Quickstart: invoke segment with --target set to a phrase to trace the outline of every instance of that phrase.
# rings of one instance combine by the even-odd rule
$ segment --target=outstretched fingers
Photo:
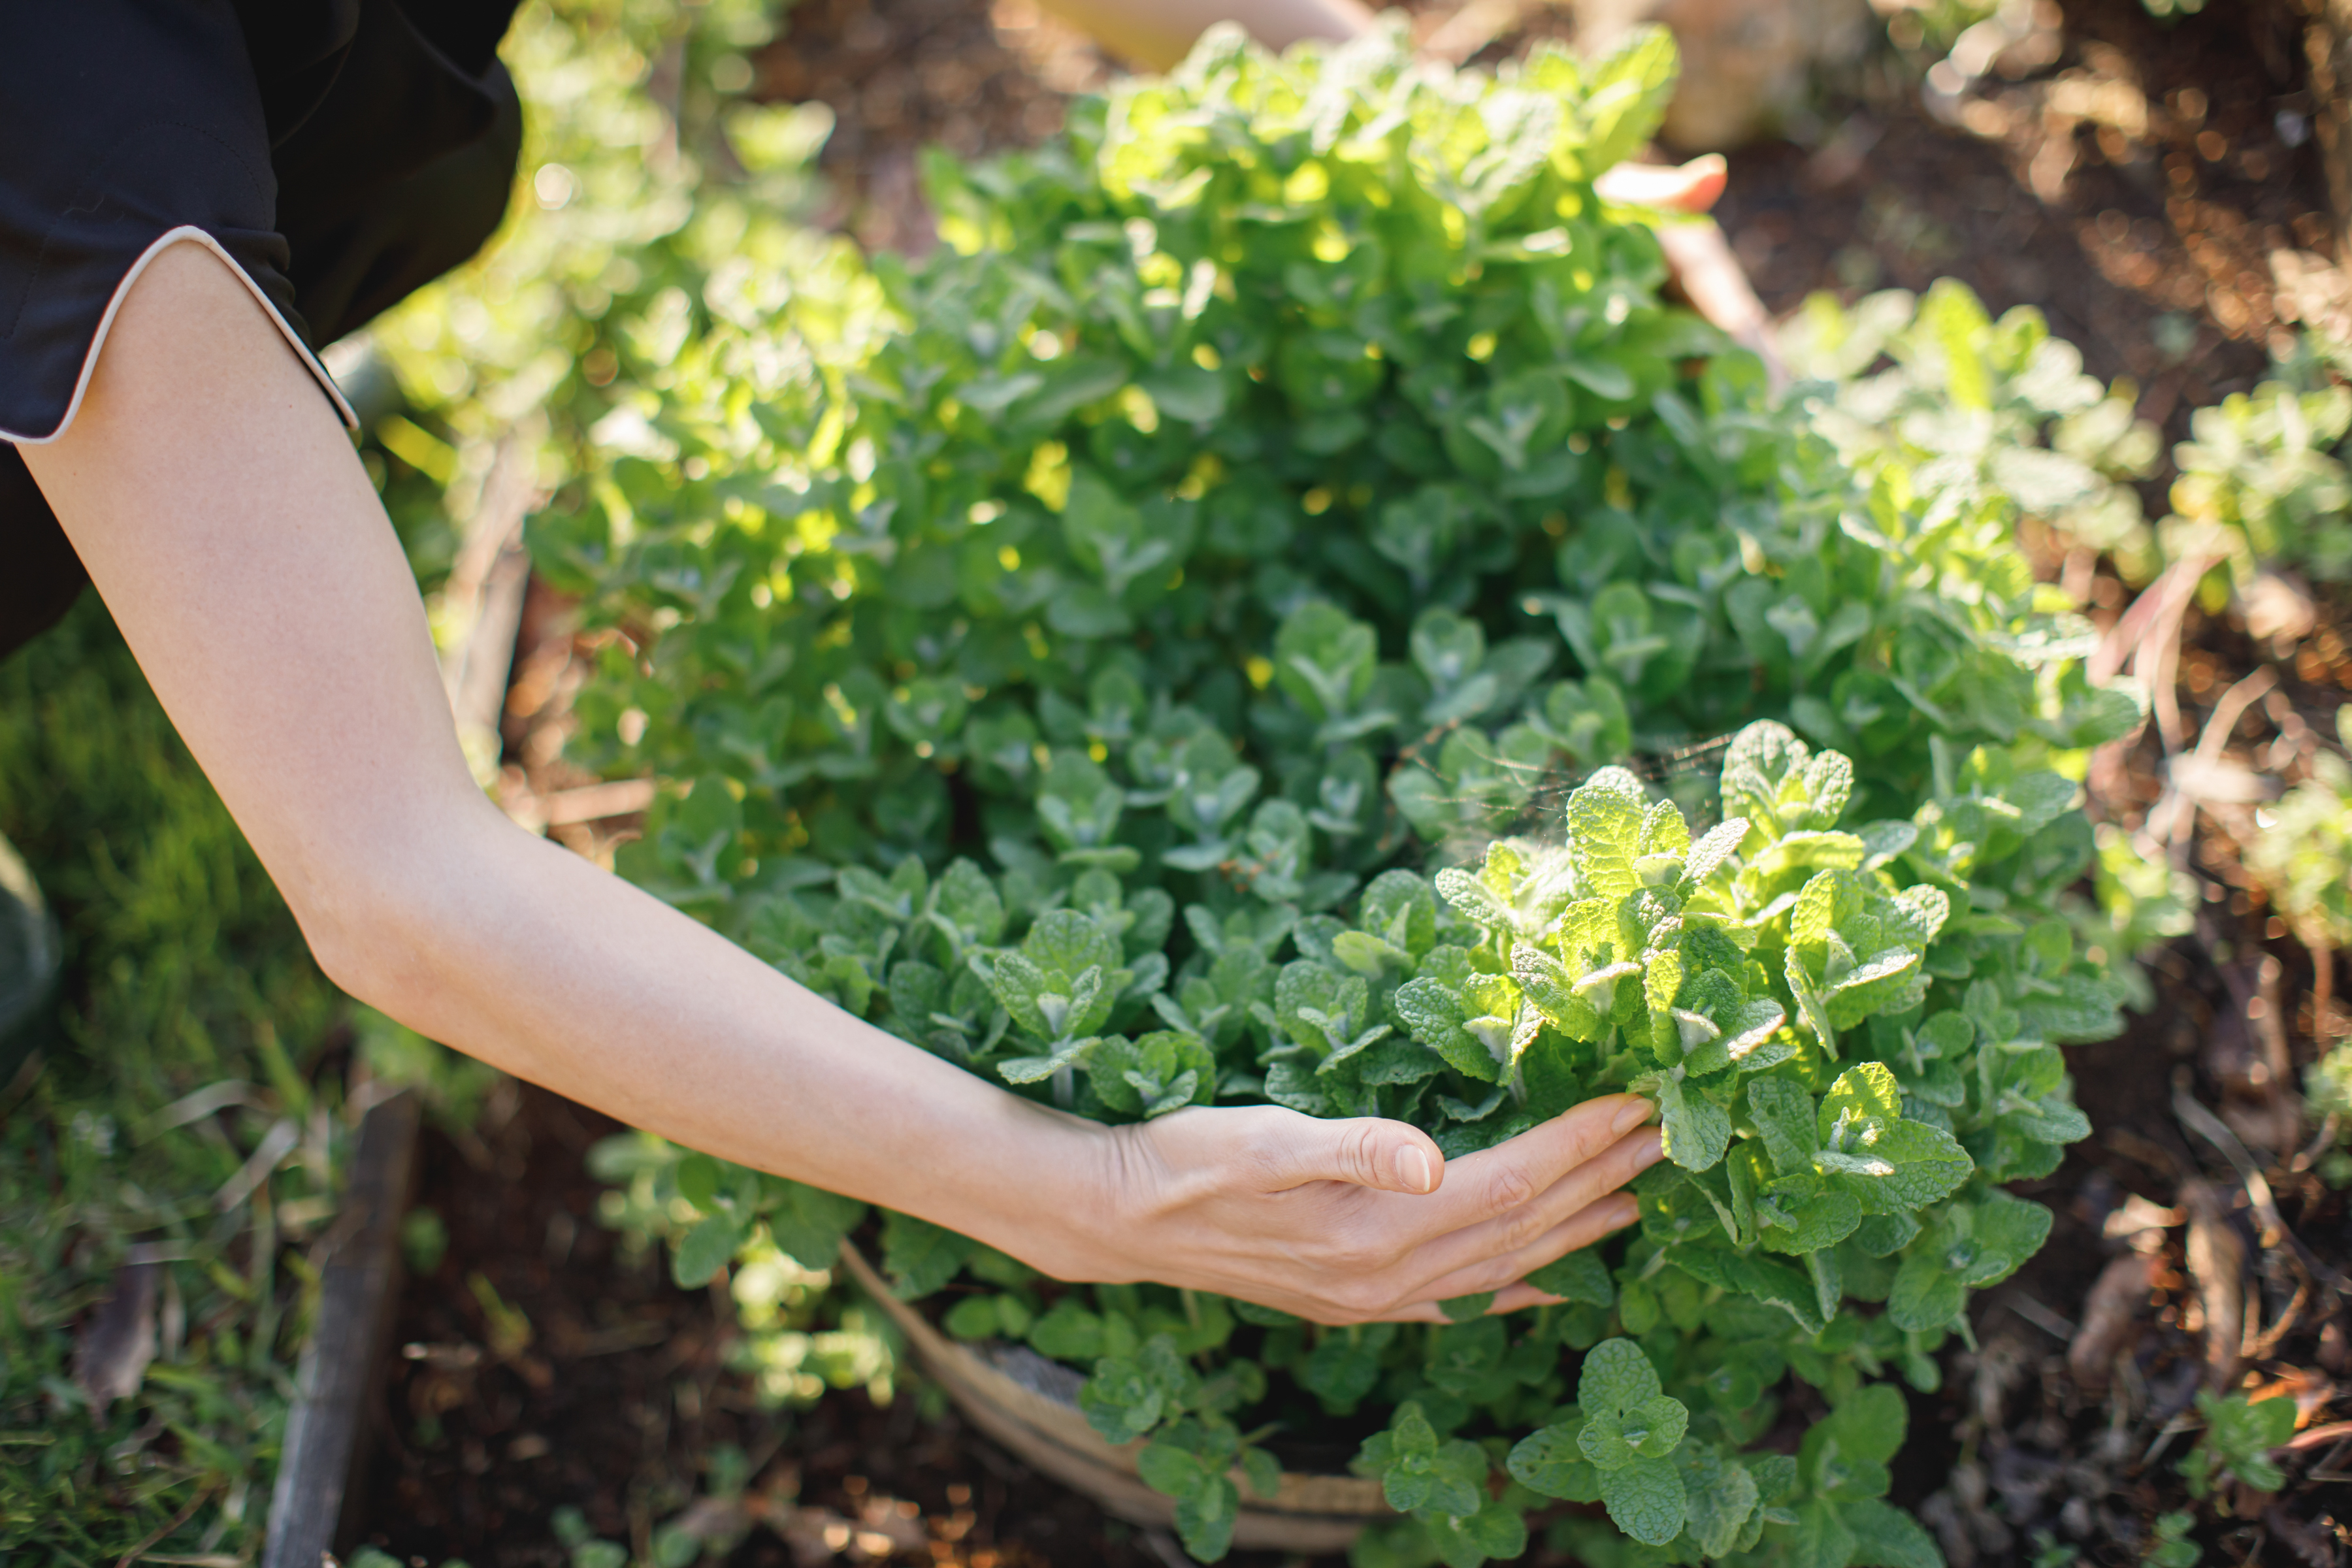
[[[1622,1184],[1643,1167],[1634,1149],[1620,1148],[1654,1113],[1650,1101],[1631,1094],[1610,1096],[1583,1103],[1517,1137],[1452,1162],[1444,1189],[1432,1216],[1446,1235],[1509,1217],[1554,1191],[1566,1180],[1577,1183],[1568,1192],[1584,1194],[1575,1208]]]
[[[1527,1276],[1570,1254],[1586,1248],[1639,1219],[1638,1202],[1629,1194],[1612,1194],[1583,1207],[1524,1247],[1453,1271],[1430,1282],[1412,1301],[1381,1316],[1389,1321],[1450,1321],[1441,1303],[1488,1293],[1495,1297],[1486,1311],[1490,1315],[1505,1314],[1531,1307],[1558,1304],[1560,1299],[1525,1282]]]
[[[1590,1246],[1638,1220],[1638,1203],[1630,1194],[1612,1194],[1572,1212],[1521,1247],[1466,1264],[1433,1280],[1425,1289],[1428,1297],[1440,1301],[1465,1296],[1510,1290],[1531,1274],[1566,1255]]]

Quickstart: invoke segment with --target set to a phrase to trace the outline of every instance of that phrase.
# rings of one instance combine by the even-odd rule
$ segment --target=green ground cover
[[[110,1563],[138,1547],[236,1562],[257,1552],[298,1355],[315,1308],[316,1247],[335,1213],[334,1190],[349,1142],[347,1003],[317,972],[282,901],[168,723],[94,595],[63,625],[0,668],[0,829],[18,847],[63,921],[68,978],[44,1072],[17,1088],[0,1125],[0,1548],[29,1562]],[[128,1352],[105,1358],[125,1396],[94,1400],[89,1347],[101,1303],[135,1285],[138,1261],[152,1264],[143,1310],[126,1321]]]

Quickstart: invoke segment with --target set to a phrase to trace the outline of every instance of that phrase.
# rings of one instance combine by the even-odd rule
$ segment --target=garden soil
[[[2131,831],[2165,811],[2204,899],[2194,931],[2157,955],[2154,1005],[2116,1040],[2067,1052],[2095,1133],[2052,1178],[2020,1187],[2057,1215],[2051,1244],[1975,1310],[1976,1346],[1945,1353],[1940,1391],[1916,1395],[1895,1499],[1920,1511],[1954,1565],[2139,1562],[2155,1516],[2191,1506],[2175,1466],[2194,1441],[2197,1390],[2242,1387],[2297,1402],[2298,1424],[2279,1495],[2226,1494],[2201,1513],[2206,1561],[2335,1566],[2352,1546],[2352,1348],[2342,1308],[2352,1292],[2352,1228],[2344,1200],[2314,1173],[2328,1130],[2309,1126],[2292,1090],[2302,1068],[2352,1021],[2239,864],[2253,805],[2167,798],[2168,754],[2225,722],[2201,752],[2219,767],[2298,778],[2352,689],[2352,605],[2318,595],[2304,627],[2258,642],[2234,614],[2186,616],[2173,747],[2153,726],[2094,766],[2091,815]],[[723,1299],[673,1289],[657,1258],[628,1259],[597,1222],[583,1152],[614,1124],[537,1089],[512,1088],[476,1130],[427,1133],[420,1200],[446,1223],[447,1257],[404,1289],[362,1535],[411,1563],[559,1564],[551,1512],[577,1506],[598,1534],[646,1553],[652,1528],[694,1499],[707,1456],[731,1443],[753,1468],[745,1503],[703,1503],[698,1519],[745,1564],[884,1562],[1115,1568],[1183,1562],[1171,1542],[1115,1523],[1009,1458],[908,1387],[885,1407],[861,1394],[830,1395],[812,1412],[764,1414],[726,1362],[734,1318]],[[2035,303],[2099,376],[2130,378],[2143,416],[2183,439],[2190,411],[2252,386],[2288,323],[2316,310],[2294,280],[2334,258],[2294,8],[2251,0],[2161,24],[2137,0],[2067,0],[2041,13],[2054,27],[1940,114],[1927,108],[1914,63],[1887,52],[1835,71],[1780,139],[1738,153],[1719,216],[1767,306],[1784,314],[1811,294],[1963,279],[1995,310]],[[833,220],[870,245],[920,250],[931,241],[914,173],[926,142],[970,156],[1050,135],[1068,94],[1101,81],[1109,63],[1021,0],[803,0],[757,66],[758,91],[832,105]],[[519,663],[540,694],[509,706],[509,757],[541,793],[573,782],[543,736],[564,721],[561,616],[530,616]],[[1488,61],[1568,29],[1563,11],[1479,5]],[[2103,567],[2081,582],[2094,618],[2111,627],[2132,592]],[[580,834],[578,847],[599,853],[625,821]],[[1456,19],[1443,4],[1416,10],[1424,34]],[[2160,517],[2168,472],[2143,491]]]

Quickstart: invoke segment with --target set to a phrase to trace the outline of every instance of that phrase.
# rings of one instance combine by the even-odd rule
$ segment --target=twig
[[[2324,933],[2305,938],[2305,944],[2314,962],[2314,1037],[2324,1054],[2331,1046],[2333,1032],[2334,948]]]
[[[2324,1120],[2318,1131],[2310,1143],[2296,1155],[2292,1167],[2298,1171],[2309,1169],[2322,1152],[2336,1142],[2340,1130],[2341,1121],[2339,1112],[2329,1111]]]
[[[2277,685],[2277,677],[2273,668],[2266,664],[2235,683],[2222,695],[2200,733],[2195,754],[2201,760],[2217,760],[2245,710]]]
[[[2188,1271],[2195,1283],[2203,1320],[2205,1377],[2207,1387],[2219,1391],[2231,1385],[2241,1363],[2245,1324],[2244,1244],[2229,1222],[2214,1186],[2200,1178],[2183,1183],[2179,1202],[2188,1217],[2185,1251]]]
[[[2205,1424],[2200,1417],[2184,1412],[2172,1417],[2158,1433],[2143,1457],[2140,1464],[2143,1468],[2153,1463],[2174,1437],[2188,1432],[2200,1430]]]
[[[2050,1334],[2063,1343],[2071,1342],[2077,1332],[2076,1325],[2023,1292],[2013,1292],[2004,1300],[2010,1310],[2021,1319]]]
[[[2268,1184],[2233,1132],[2220,1119],[2188,1094],[2185,1088],[2176,1087],[2173,1106],[2177,1118],[2223,1154],[2243,1182],[2251,1203],[2264,1227],[2263,1245],[2272,1247],[2283,1240],[2309,1272],[2338,1294],[2352,1290],[2352,1280],[2316,1258],[2288,1227],[2276,1205]]]
[[[2278,1344],[2294,1327],[2309,1300],[2313,1286],[2307,1276],[2297,1282],[2296,1291],[2278,1320],[2247,1343],[2243,1359],[2252,1361],[2267,1360]]]
[[[2195,558],[2176,563],[2133,601],[2092,655],[2086,672],[2094,685],[2112,680],[2147,643],[2151,624],[2158,618],[2164,605],[2176,595],[2176,584],[2182,571],[2193,565],[2195,569],[2186,581],[2192,587],[2211,563]],[[2177,595],[2185,605],[2187,589],[2180,589]]]
[[[2307,1451],[2323,1444],[2352,1437],[2352,1421],[2344,1421],[2311,1428],[2296,1435],[2287,1442],[2271,1451],[2277,1453]]]
[[[2266,1232],[2277,1232],[2278,1236],[2265,1234],[2262,1239],[2265,1246],[2276,1245],[2277,1237],[2288,1234],[2284,1216],[2278,1212],[2268,1183],[2233,1131],[2215,1115],[2187,1092],[2185,1087],[2176,1086],[2173,1106],[2178,1120],[2217,1149],[2236,1171]]]

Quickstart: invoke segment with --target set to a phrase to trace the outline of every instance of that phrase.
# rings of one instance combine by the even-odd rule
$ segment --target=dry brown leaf
[[[2242,1274],[2245,1246],[2229,1222],[2218,1192],[2208,1183],[2193,1179],[2183,1184],[2179,1199],[2189,1219],[2186,1249],[2189,1269],[2197,1288],[2206,1346],[2206,1384],[2216,1392],[2233,1383],[2239,1367],[2243,1325]]]
[[[156,1300],[161,1265],[142,1259],[125,1264],[117,1273],[112,1292],[107,1301],[81,1325],[75,1350],[73,1379],[102,1415],[113,1401],[135,1394],[156,1352]]]
[[[2130,1194],[2105,1218],[2101,1233],[2109,1240],[2124,1241],[2137,1251],[2153,1252],[2161,1249],[2164,1229],[2181,1225],[2185,1217],[2179,1208],[2167,1208],[2136,1194]]]
[[[2125,1344],[2138,1314],[2149,1304],[2155,1270],[2151,1258],[2136,1250],[2113,1259],[2103,1271],[2085,1300],[2080,1327],[2068,1350],[2068,1367],[2077,1387],[2095,1395],[2105,1390],[2116,1356]]]

